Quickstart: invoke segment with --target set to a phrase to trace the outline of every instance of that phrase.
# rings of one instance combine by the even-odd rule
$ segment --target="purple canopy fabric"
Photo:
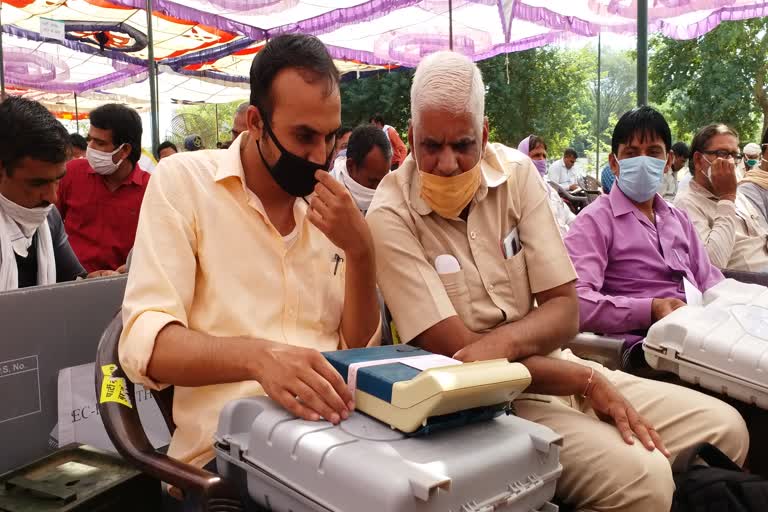
[[[599,33],[635,34],[637,0],[454,0],[450,17],[448,0],[154,0],[154,56],[161,69],[215,83],[245,83],[251,59],[268,38],[287,33],[301,32],[318,35],[344,71],[359,73],[399,66],[415,66],[424,55],[449,47],[449,18],[452,18],[453,49],[478,61],[502,53],[519,51],[575,38],[592,37]],[[145,0],[72,0],[47,2],[42,15],[39,0],[3,0],[3,23],[6,77],[11,84],[53,92],[79,92],[127,85],[146,76],[147,63]],[[723,21],[768,16],[768,0],[653,0],[648,10],[649,30],[682,40],[703,35]],[[62,41],[50,40],[40,33],[40,18],[63,22],[66,36]],[[33,51],[34,55],[16,52],[14,48]]]

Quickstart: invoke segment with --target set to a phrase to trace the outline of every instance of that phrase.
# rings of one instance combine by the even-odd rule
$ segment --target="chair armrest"
[[[724,277],[733,279],[744,283],[757,284],[763,286],[768,286],[768,273],[763,273],[743,271],[728,269],[723,269],[722,272]]]
[[[562,197],[574,203],[586,203],[587,199],[586,194],[583,196],[577,196],[572,194],[567,190],[558,184],[552,181],[549,181],[550,186],[552,186],[558,193]]]
[[[569,349],[577,356],[581,358],[598,362],[610,369],[614,370],[621,367],[621,358],[624,341],[623,339],[606,337],[590,333],[580,333],[563,347]]]
[[[102,337],[97,351],[95,376],[96,396],[101,397],[102,382],[104,378],[115,378],[123,380],[130,407],[117,402],[99,400],[99,412],[108,436],[121,456],[147,474],[182,490],[186,496],[193,497],[200,505],[201,512],[225,505],[231,508],[221,508],[220,510],[242,510],[238,492],[226,481],[219,476],[210,472],[182,462],[155,451],[146,435],[137,410],[133,383],[128,380],[119,364],[117,349],[122,326],[121,316],[119,312],[109,325]],[[106,365],[117,365],[110,377],[105,377],[101,369]]]

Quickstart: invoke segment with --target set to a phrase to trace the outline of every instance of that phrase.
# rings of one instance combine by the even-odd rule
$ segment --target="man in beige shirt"
[[[737,192],[736,162],[740,160],[738,136],[735,131],[723,124],[714,124],[703,128],[695,135],[691,147],[691,163],[694,174],[689,186],[678,194],[673,204],[688,214],[706,248],[711,261],[717,268],[757,272],[768,272],[768,229],[753,204]]]
[[[638,512],[669,510],[674,486],[668,457],[701,440],[716,443],[730,455],[743,460],[748,445],[746,427],[736,411],[713,398],[683,388],[645,380],[580,359],[560,347],[578,332],[578,304],[573,282],[577,278],[562,241],[535,166],[522,153],[498,144],[487,144],[488,128],[484,116],[484,85],[478,68],[463,55],[440,51],[424,59],[417,68],[411,91],[412,125],[408,131],[412,153],[398,170],[386,176],[379,187],[366,218],[373,234],[377,257],[377,278],[402,340],[466,361],[500,358],[522,362],[532,374],[530,394],[514,403],[519,416],[547,425],[565,437],[561,457],[564,470],[558,482],[558,495],[578,510]]]
[[[325,47],[314,36],[288,35],[273,38],[255,58],[251,71],[251,104],[247,109],[246,128],[229,149],[184,153],[162,161],[144,199],[123,310],[124,329],[119,348],[121,362],[130,379],[153,389],[174,384],[174,418],[177,428],[168,451],[170,456],[202,467],[213,458],[212,438],[221,408],[231,400],[265,393],[297,416],[312,420],[323,418],[338,424],[355,406],[343,380],[319,352],[378,343],[380,315],[375,286],[375,268],[371,236],[363,217],[346,189],[326,172],[340,120],[339,75]]]

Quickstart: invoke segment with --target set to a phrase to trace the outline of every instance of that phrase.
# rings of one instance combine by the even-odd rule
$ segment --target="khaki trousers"
[[[637,440],[633,446],[624,442],[615,426],[598,420],[587,401],[578,396],[563,397],[527,396],[514,401],[517,414],[521,417],[550,427],[565,438],[560,458],[564,469],[557,486],[557,496],[580,511],[665,512],[670,510],[674,488],[670,463],[680,452],[691,445],[705,441],[712,443],[742,466],[748,452],[749,438],[745,423],[737,411],[722,401],[690,389],[671,384],[644,379],[619,371],[611,371],[599,364],[580,359],[567,350],[563,350],[563,359],[592,367],[609,379],[637,410],[644,417],[654,426],[672,455],[669,461],[657,450],[650,452]]]

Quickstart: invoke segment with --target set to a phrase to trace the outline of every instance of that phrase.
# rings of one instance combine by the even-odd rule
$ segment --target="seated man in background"
[[[232,138],[230,143],[234,141],[242,133],[247,130],[247,111],[250,103],[246,101],[241,103],[236,110],[233,120],[231,131]]]
[[[392,155],[392,149],[386,134],[373,124],[357,127],[350,135],[346,149],[346,155],[339,163],[332,174],[338,180],[349,190],[358,208],[363,214],[367,212],[377,187],[381,181],[390,171]]]
[[[543,180],[547,171],[547,147],[544,139],[535,135],[531,135],[521,141],[517,149],[530,158],[534,164]],[[546,190],[548,201],[553,213],[562,237],[566,235],[570,224],[575,219],[575,215],[560,197],[557,191],[546,181],[541,181]]]
[[[681,170],[684,174],[689,174],[688,163],[690,155],[690,150],[686,143],[680,141],[673,144],[671,150],[673,157],[670,167],[679,184],[682,177],[680,175]]]
[[[333,162],[339,157],[346,156],[347,152],[348,145],[351,134],[353,130],[347,126],[343,126],[337,131],[336,138],[336,145],[335,143]]]
[[[757,157],[758,162],[747,173],[744,179],[739,183],[737,191],[740,194],[752,204],[762,217],[761,220],[768,224],[768,128],[763,134]]]
[[[677,193],[678,185],[676,174],[672,169],[671,165],[667,165],[664,169],[660,185],[657,193],[666,201],[670,203],[673,201]]]
[[[768,272],[768,226],[762,220],[758,209],[746,198],[737,194],[736,163],[741,159],[738,136],[735,131],[723,124],[713,124],[703,128],[695,135],[691,146],[693,179],[687,188],[679,193],[674,204],[688,214],[705,246],[711,261],[717,268],[756,272]]]
[[[177,146],[173,143],[167,140],[158,145],[157,158],[158,162],[164,158],[178,153]]]
[[[668,149],[671,142],[670,129],[663,116],[651,107],[641,107],[625,113],[618,122],[613,132],[610,163],[617,180],[610,194],[599,198],[577,217],[565,239],[565,243],[579,278],[575,286],[579,296],[580,330],[625,338],[625,357],[636,352],[642,363],[642,350],[631,351],[632,346],[639,343],[651,325],[685,303],[683,277],[703,292],[723,280],[723,276],[710,262],[705,249],[685,213],[670,206],[656,193],[664,169],[673,158]],[[639,363],[625,360],[625,368]]]
[[[70,142],[72,150],[71,157],[72,159],[85,158],[87,149],[87,141],[83,136],[78,133],[70,133]]]
[[[346,126],[341,126],[336,134],[336,142],[331,162],[330,172],[338,179],[341,168],[345,163],[347,148],[352,129]]]
[[[71,248],[59,213],[55,206],[59,183],[66,171],[66,163],[70,154],[70,136],[58,120],[40,103],[10,95],[0,105],[0,292],[38,285],[45,285],[74,280],[79,277],[85,277],[86,273]]]
[[[380,311],[376,294],[374,256],[370,231],[347,190],[327,173],[340,121],[339,73],[321,41],[306,35],[285,35],[272,38],[254,59],[251,69],[251,103],[247,112],[247,129],[228,149],[183,153],[161,162],[144,201],[123,308],[124,329],[119,346],[120,360],[129,378],[152,389],[174,384],[174,419],[177,426],[168,455],[202,467],[213,459],[212,439],[222,407],[231,400],[265,394],[299,417],[313,421],[322,417],[335,424],[348,416],[354,405],[347,385],[319,352],[378,343]]]
[[[478,67],[461,54],[439,51],[422,60],[415,73],[411,93],[412,124],[408,138],[413,151],[400,168],[383,179],[366,218],[372,230],[377,256],[377,278],[402,340],[465,361],[502,358],[523,363],[533,376],[529,392],[563,397],[529,395],[514,402],[518,416],[546,425],[565,437],[560,459],[564,469],[556,493],[578,510],[640,512],[669,510],[675,485],[667,457],[701,441],[710,441],[741,463],[746,455],[748,440],[744,422],[735,410],[718,400],[684,388],[640,379],[578,358],[559,348],[577,333],[578,301],[573,284],[576,277],[551,212],[540,177],[530,160],[517,151],[498,144],[487,144],[488,127],[484,117],[484,86]]]
[[[762,151],[759,144],[754,143],[749,143],[744,146],[742,153],[743,153],[743,157],[739,164],[743,172],[741,175],[737,175],[740,183],[749,172],[759,166]]]
[[[90,112],[89,143],[85,159],[72,160],[67,165],[67,172],[60,184],[57,204],[73,249],[88,273],[99,270],[115,270],[124,264],[133,245],[142,201],[150,175],[140,168],[142,127],[139,115],[135,110],[120,104],[105,104]]]
[[[564,152],[563,158],[553,163],[550,167],[548,174],[549,181],[554,182],[566,191],[573,191],[579,188],[579,180],[581,176],[575,164],[578,154],[573,148],[567,148]]]
[[[688,149],[688,145],[684,142],[675,142],[672,146],[672,155],[673,153],[672,163],[669,167],[675,179],[674,188],[674,195],[677,196],[688,184],[683,185],[683,181],[690,179],[690,173],[688,170],[688,159],[691,155],[691,151]],[[658,193],[668,201],[674,200],[674,198],[664,197],[663,188]],[[683,176],[680,176],[680,171],[683,171]],[[664,173],[664,177],[667,178],[667,173]]]

